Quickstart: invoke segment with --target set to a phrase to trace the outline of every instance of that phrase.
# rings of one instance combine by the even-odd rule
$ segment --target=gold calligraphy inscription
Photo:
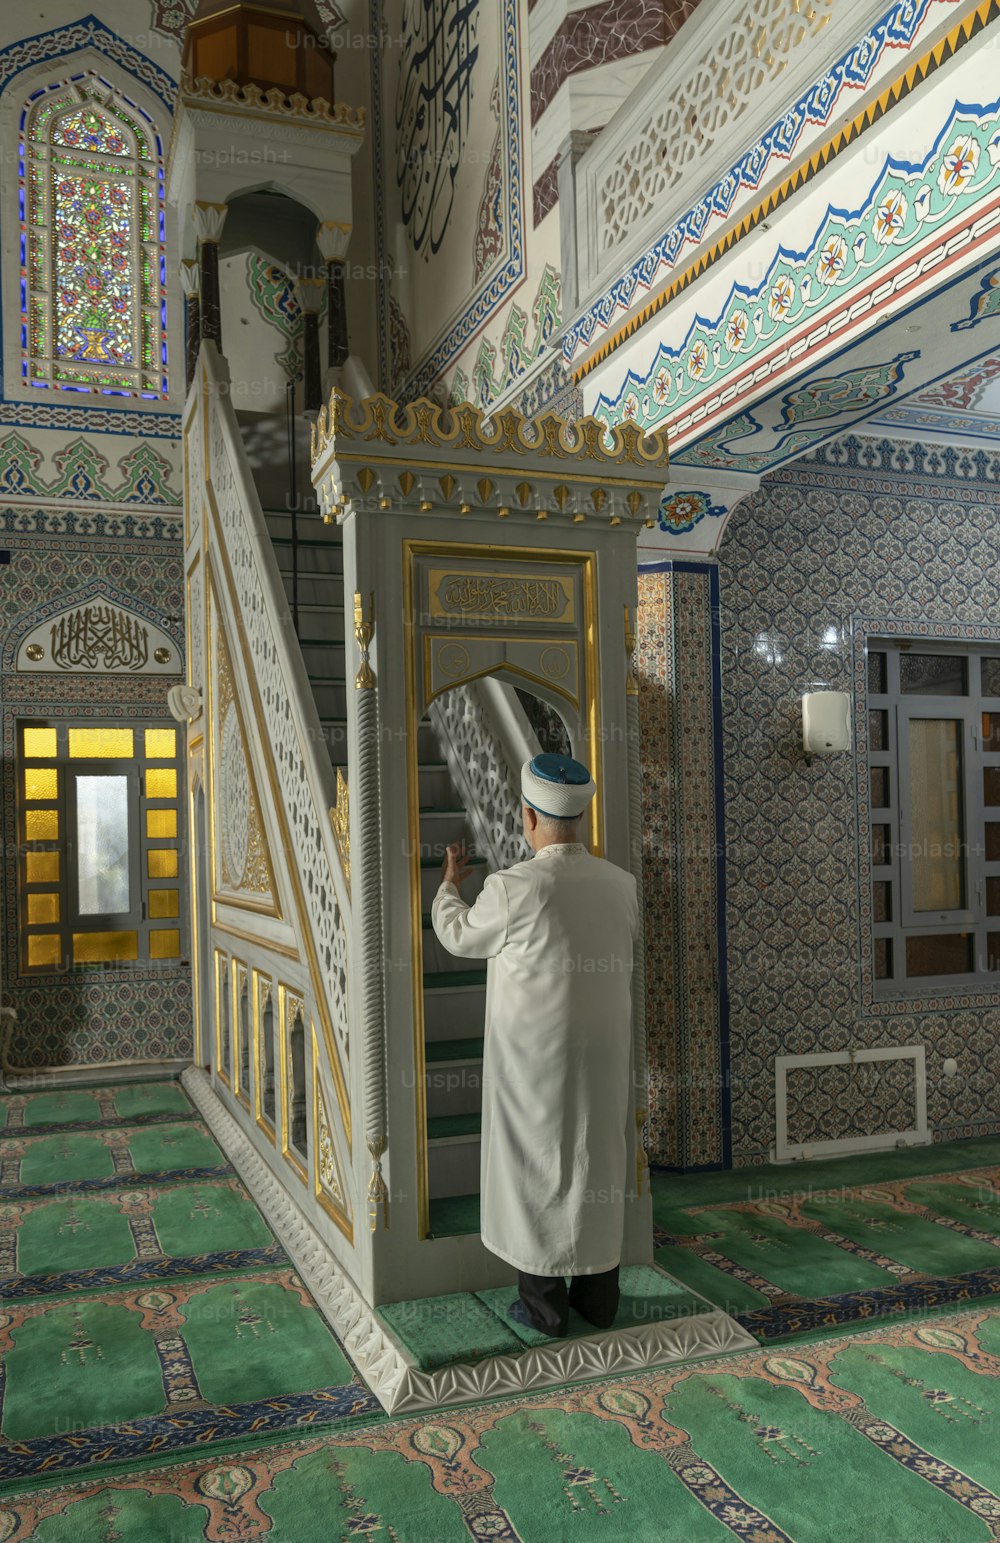
[[[142,670],[148,662],[148,631],[138,619],[111,605],[95,605],[82,607],[61,618],[51,629],[51,654],[53,663],[64,669],[101,670]]]
[[[495,618],[523,618],[539,621],[572,623],[574,610],[572,583],[557,576],[503,573],[461,573],[438,569],[429,572],[432,617]]]

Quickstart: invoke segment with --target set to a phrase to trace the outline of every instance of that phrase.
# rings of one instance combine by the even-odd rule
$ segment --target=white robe
[[[442,883],[432,906],[433,929],[444,947],[457,956],[488,959],[482,1103],[481,1186],[481,1234],[485,1247],[520,1270],[539,1275],[586,1275],[611,1269],[620,1262],[623,1235],[631,1039],[630,981],[638,913],[636,881],[632,875],[574,843],[547,845],[535,857],[489,877],[471,908],[452,883]]]

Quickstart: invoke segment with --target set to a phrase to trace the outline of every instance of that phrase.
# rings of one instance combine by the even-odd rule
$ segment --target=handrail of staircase
[[[292,848],[288,858],[307,882],[301,886],[316,954],[327,988],[327,996],[342,1054],[348,1037],[347,1003],[335,977],[349,955],[352,911],[349,884],[329,817],[336,802],[336,776],[329,759],[318,750],[324,743],[319,715],[298,642],[287,622],[288,606],[276,558],[231,401],[227,365],[212,342],[202,343],[195,386],[207,419],[205,478],[213,493],[226,567],[230,572],[247,670],[260,685],[277,673],[281,688],[259,691],[264,731],[275,751],[273,762]],[[305,820],[293,817],[305,799]],[[291,702],[291,713],[281,711],[284,701]]]
[[[431,704],[430,713],[451,777],[465,805],[478,850],[485,855],[492,871],[502,869],[530,855],[521,830],[520,770],[523,762],[539,752],[538,741],[512,687],[490,675],[457,687]]]

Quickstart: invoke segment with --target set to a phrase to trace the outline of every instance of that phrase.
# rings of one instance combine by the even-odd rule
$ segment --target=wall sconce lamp
[[[816,755],[827,755],[851,750],[850,692],[821,691],[803,694],[802,701],[803,745],[808,765]]]

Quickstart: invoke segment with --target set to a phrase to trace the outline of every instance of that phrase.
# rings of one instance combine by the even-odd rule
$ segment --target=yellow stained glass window
[[[145,754],[147,759],[174,759],[176,755],[176,730],[168,728],[158,728],[144,730]]]
[[[27,923],[32,926],[57,924],[59,920],[59,895],[55,893],[40,893],[34,892],[27,895]]]
[[[41,759],[55,759],[57,752],[57,732],[55,728],[38,728],[26,727],[23,732],[24,758]]]
[[[26,810],[25,819],[25,831],[26,839],[30,841],[39,840],[49,841],[58,839],[59,831],[58,811],[53,809]]]
[[[178,876],[178,853],[176,849],[148,849],[147,854],[147,873],[149,878],[169,878]]]
[[[60,875],[60,854],[56,852],[47,852],[37,853],[33,852],[26,855],[26,868],[25,879],[28,884],[39,883],[58,883]]]
[[[149,892],[149,917],[158,919],[177,917],[179,913],[178,907],[179,893],[177,889],[154,889]]]
[[[177,798],[177,774],[175,768],[149,768],[146,772],[146,796],[151,799],[170,798]]]
[[[177,837],[177,811],[170,809],[149,809],[146,813],[146,833],[148,839],[172,839]]]
[[[152,930],[149,935],[150,959],[172,959],[180,956],[180,933],[177,929],[165,930]]]
[[[107,963],[138,960],[138,938],[136,932],[99,932],[73,933],[73,963]]]
[[[58,773],[55,768],[25,767],[24,778],[25,800],[30,801],[55,800],[58,796]]]
[[[59,933],[29,935],[27,941],[27,961],[29,967],[56,966],[61,965],[61,941]]]
[[[131,758],[134,754],[134,731],[129,728],[96,727],[92,728],[69,728],[69,753],[72,758],[98,759],[103,758]]]

